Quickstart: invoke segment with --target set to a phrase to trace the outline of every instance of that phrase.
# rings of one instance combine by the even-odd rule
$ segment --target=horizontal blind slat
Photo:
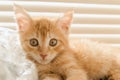
[[[71,33],[78,34],[120,34],[120,24],[118,25],[114,24],[116,25],[106,24],[72,24],[71,27]]]
[[[88,39],[89,39],[98,41],[108,43],[116,43],[116,44],[120,43],[120,34],[72,34],[71,33],[70,38],[78,39],[76,40],[81,39],[85,39],[83,38]]]
[[[14,1],[17,3],[23,6],[29,11],[36,11],[51,12],[64,12],[68,10],[73,10],[77,13],[82,13],[97,14],[109,14],[107,13],[112,14],[120,14],[120,5],[111,5],[99,4],[95,5],[97,4],[93,4],[77,3],[66,3],[60,2],[62,3],[58,2],[41,2],[31,1],[29,2],[25,1],[27,2],[23,1]],[[12,11],[13,9],[13,2],[9,1],[0,1],[0,10],[3,11]]]
[[[74,14],[74,19],[73,23],[77,23],[82,24],[86,23],[87,24],[120,24],[120,15],[111,15],[107,14],[109,15],[105,15],[101,14],[103,15],[89,14]],[[14,22],[13,15],[15,14],[12,12],[6,11],[8,12],[0,12],[0,18],[1,16],[0,21],[1,22]],[[57,13],[53,13],[39,12],[29,12],[31,16],[45,16],[54,17],[58,17],[62,15],[63,14]]]
[[[36,1],[40,1],[53,2],[64,2],[68,3],[66,2],[73,3],[87,3],[92,4],[90,3],[99,4],[115,4],[119,5],[120,3],[120,1],[118,0],[34,0],[35,1],[38,2]],[[18,0],[16,1],[28,1],[29,0]],[[30,0],[29,1],[33,1],[33,0]],[[11,0],[13,1],[15,0]]]

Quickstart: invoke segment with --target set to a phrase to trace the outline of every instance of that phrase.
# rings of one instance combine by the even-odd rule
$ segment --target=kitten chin
[[[52,61],[48,60],[43,60],[39,61],[39,63],[45,65],[43,64],[48,64]]]
[[[40,64],[44,64],[42,65],[47,64],[48,64],[52,62],[54,59],[49,60],[45,59],[47,60],[40,60],[42,59],[39,60],[35,59],[36,62]]]

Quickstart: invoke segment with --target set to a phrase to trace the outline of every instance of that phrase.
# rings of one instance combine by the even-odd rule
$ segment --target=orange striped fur
[[[34,62],[38,71],[40,80],[63,80],[61,79],[68,80],[97,80],[102,77],[110,75],[109,76],[114,79],[112,80],[120,80],[120,49],[112,47],[108,45],[100,43],[82,39],[78,41],[74,40],[71,40],[68,38],[69,34],[69,27],[72,21],[72,13],[74,12],[68,12],[64,14],[64,16],[57,19],[53,19],[44,17],[31,18],[26,12],[24,9],[17,5],[15,7],[16,19],[19,27],[19,31],[21,44],[23,48],[25,51],[27,58]],[[31,47],[30,40],[34,38],[38,41],[38,45],[36,46],[32,46]],[[54,46],[50,46],[50,42],[51,39],[56,39],[58,43]],[[36,45],[36,42],[34,42],[32,43]],[[57,42],[53,42],[52,44],[56,43]]]

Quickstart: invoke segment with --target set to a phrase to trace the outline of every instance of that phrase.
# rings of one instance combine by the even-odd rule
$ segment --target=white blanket
[[[4,28],[0,27],[0,80],[37,80],[37,74],[34,64],[28,60],[25,59],[25,55],[24,52],[21,47],[19,42],[18,35],[17,31],[7,28]]]

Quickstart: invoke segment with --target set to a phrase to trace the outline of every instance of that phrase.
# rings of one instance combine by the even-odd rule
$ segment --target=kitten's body
[[[97,77],[97,79],[106,75],[112,76],[111,77],[115,80],[120,80],[120,49],[118,48],[113,47],[107,44],[104,44],[89,40],[88,40],[82,39],[84,40],[81,40],[77,42],[75,41],[74,45],[75,45],[74,51],[75,49],[76,53],[76,58],[78,62],[79,65],[79,62],[81,66],[82,65],[84,69],[87,72],[88,76],[92,79],[96,79]]]
[[[19,31],[22,46],[26,53],[28,58],[35,63],[38,70],[39,76],[41,80],[58,80],[63,79],[58,75],[60,75],[66,80],[93,80],[98,79],[107,75],[111,76],[114,80],[120,80],[120,50],[116,48],[110,47],[104,44],[99,44],[101,43],[94,42],[87,40],[82,40],[78,42],[71,40],[69,43],[68,39],[69,33],[69,28],[72,18],[72,13],[70,12],[66,13],[63,17],[58,19],[59,20],[52,20],[45,18],[32,18],[26,13],[24,9],[19,6],[17,6],[15,10],[16,11],[16,15],[17,21],[19,25]],[[51,44],[51,40],[53,41]],[[32,39],[32,43],[31,41]]]

